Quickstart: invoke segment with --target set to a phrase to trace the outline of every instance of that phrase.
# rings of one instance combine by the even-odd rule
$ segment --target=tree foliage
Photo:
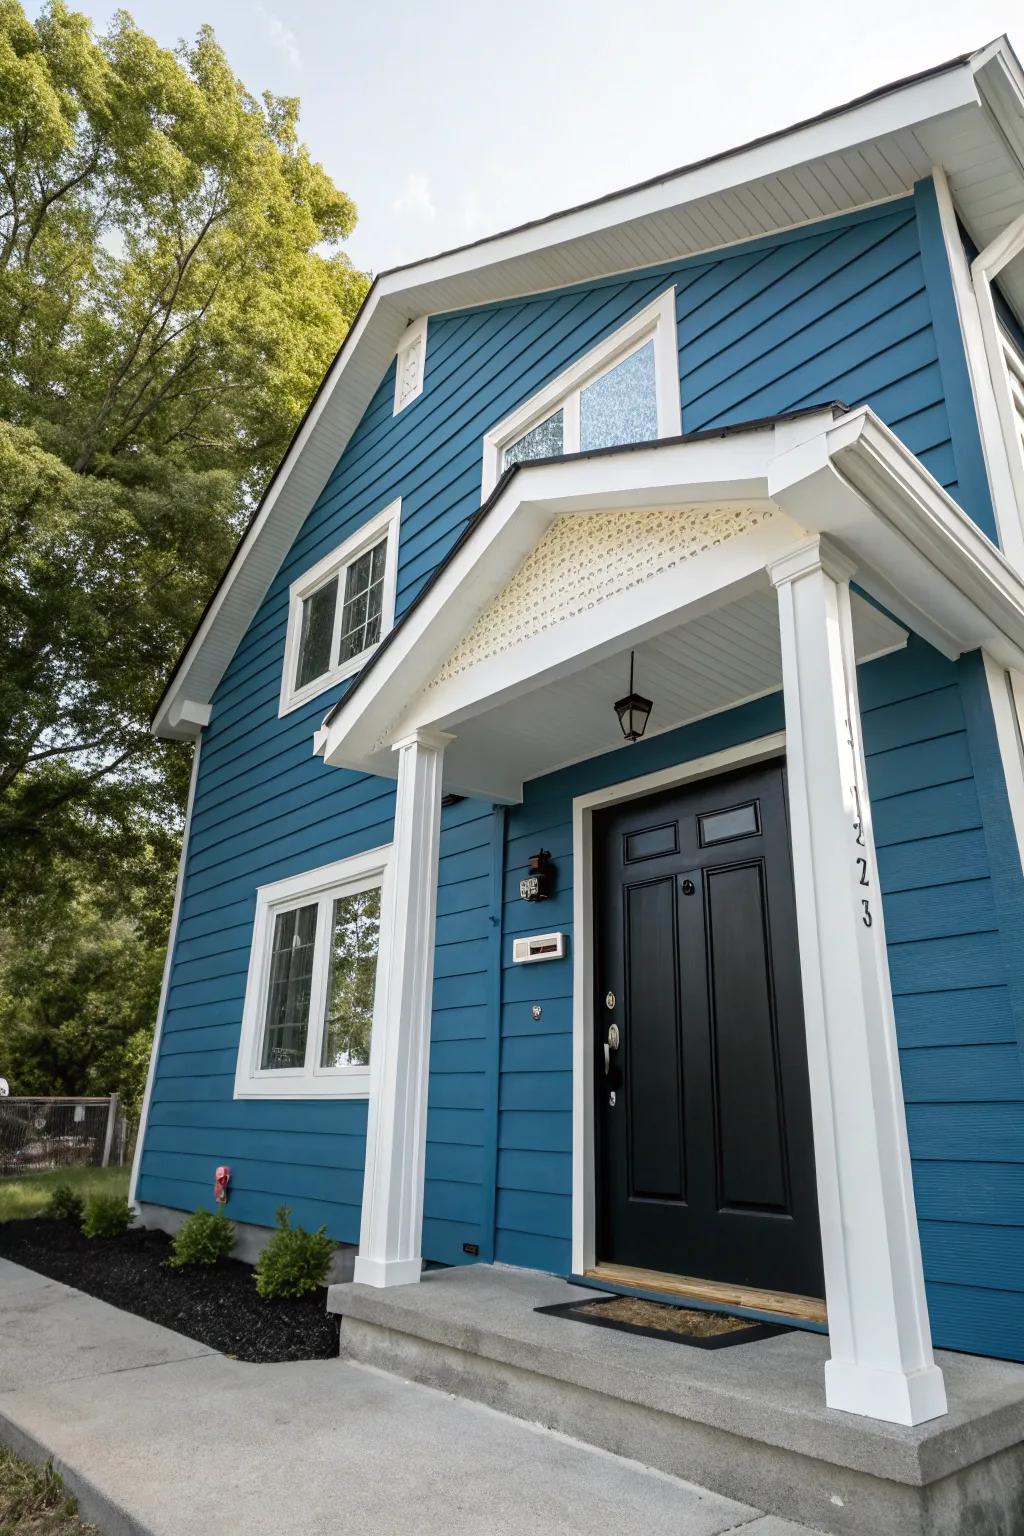
[[[246,518],[360,303],[367,284],[338,247],[354,226],[356,208],[299,141],[297,100],[265,94],[258,100],[236,79],[210,28],[168,52],[119,11],[104,36],[59,0],[30,22],[18,0],[0,0],[0,913],[8,955],[66,942],[56,992],[39,986],[27,1015],[52,1028],[55,997],[75,972],[95,974],[97,913],[128,950],[166,925],[188,750],[152,740],[147,720],[167,672],[198,617]],[[0,974],[0,999],[24,998],[25,979],[9,958]],[[64,994],[62,1028],[74,1012],[73,996]]]

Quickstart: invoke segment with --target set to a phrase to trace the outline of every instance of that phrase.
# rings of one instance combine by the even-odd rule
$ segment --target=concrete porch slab
[[[108,1536],[334,1536],[342,1530],[368,1536],[537,1536],[628,1536],[642,1528],[647,1536],[814,1536],[795,1527],[764,1526],[760,1510],[466,1402],[355,1364],[321,1361],[259,1366],[230,1360],[165,1329],[16,1266],[3,1264],[0,1278],[0,1439],[36,1461],[52,1457],[89,1518]],[[73,1364],[73,1370],[48,1371],[51,1355]],[[12,1340],[19,1352],[15,1370],[8,1366]]]
[[[595,1294],[546,1275],[484,1265],[428,1272],[418,1285],[382,1291],[351,1284],[331,1288],[329,1306],[342,1314],[342,1355],[469,1397],[516,1416],[532,1419],[764,1509],[841,1534],[900,1536],[1015,1536],[1024,1530],[1024,1366],[949,1353],[940,1356],[950,1402],[948,1416],[912,1429],[839,1413],[825,1407],[823,1377],[827,1338],[796,1331],[759,1342],[714,1352],[584,1326],[568,1319],[539,1314],[533,1309]]]

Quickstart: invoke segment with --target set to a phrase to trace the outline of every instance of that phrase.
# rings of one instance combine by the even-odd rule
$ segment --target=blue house
[[[279,1204],[346,1245],[364,1286],[416,1288],[425,1266],[499,1265],[828,1325],[828,1405],[908,1426],[943,1416],[948,1400],[932,1347],[1024,1361],[1024,332],[1024,76],[1005,40],[767,138],[593,202],[378,277],[170,679],[153,719],[158,735],[195,742],[187,830],[132,1193],[145,1222],[169,1228],[211,1196],[216,1169],[231,1167],[229,1212],[249,1238],[271,1227]]]

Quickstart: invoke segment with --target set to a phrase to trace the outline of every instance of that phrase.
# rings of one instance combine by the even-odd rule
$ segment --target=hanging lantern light
[[[631,651],[630,660],[629,694],[616,702],[614,706],[624,738],[633,743],[643,736],[653,706],[652,701],[634,692],[634,652]]]

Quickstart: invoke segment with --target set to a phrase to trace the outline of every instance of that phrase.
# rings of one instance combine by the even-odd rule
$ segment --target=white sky
[[[376,0],[127,0],[136,21],[168,46],[210,20],[236,72],[250,88],[302,97],[302,137],[359,207],[361,221],[348,247],[357,266],[376,271],[557,210],[771,131],[1016,29],[1015,45],[1024,48],[1018,0],[861,0],[857,7],[803,0],[529,0]],[[102,29],[116,6],[109,0],[77,0]]]

